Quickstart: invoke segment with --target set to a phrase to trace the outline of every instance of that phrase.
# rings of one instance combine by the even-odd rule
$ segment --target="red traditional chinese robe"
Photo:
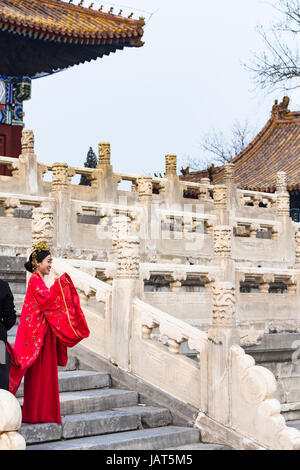
[[[29,281],[18,327],[14,348],[8,343],[8,349],[11,357],[10,380],[9,391],[15,395],[23,377],[25,374],[24,387],[23,422],[61,422],[60,415],[58,386],[57,365],[65,366],[67,362],[67,347],[72,347],[85,338],[89,336],[89,330],[81,308],[79,298],[70,276],[66,273],[56,280],[52,287],[48,289],[39,273],[35,271]]]

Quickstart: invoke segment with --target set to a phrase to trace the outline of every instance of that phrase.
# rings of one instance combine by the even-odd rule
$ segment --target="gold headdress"
[[[41,241],[39,242],[33,246],[33,249],[36,251],[50,251],[50,248],[47,242],[45,241]]]
[[[45,251],[50,251],[50,248],[47,242],[45,241],[41,241],[34,245],[33,244],[33,248],[34,250],[32,254],[32,263],[33,269],[36,269],[37,267],[37,261],[36,257],[38,252]]]

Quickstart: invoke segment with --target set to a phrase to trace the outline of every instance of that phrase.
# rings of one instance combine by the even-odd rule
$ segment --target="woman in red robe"
[[[72,347],[85,338],[89,336],[89,330],[81,308],[77,292],[69,275],[65,273],[56,280],[52,287],[48,289],[43,279],[51,270],[51,256],[48,246],[43,241],[36,246],[24,268],[33,273],[29,281],[18,327],[14,348],[8,343],[8,348],[11,358],[11,366],[9,380],[9,391],[15,395],[24,375],[24,398],[22,410],[22,421],[28,423],[56,422],[61,424],[58,381],[58,365],[63,366],[67,365],[67,347]]]

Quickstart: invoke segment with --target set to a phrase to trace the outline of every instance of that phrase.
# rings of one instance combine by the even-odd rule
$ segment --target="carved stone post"
[[[224,165],[224,176],[225,184],[227,187],[232,185],[233,183],[234,185],[235,169],[235,165],[232,163],[228,163]]]
[[[72,226],[71,220],[72,216],[72,208],[70,187],[69,174],[69,166],[65,163],[54,163],[52,166],[52,171],[53,175],[52,180],[52,195],[56,200],[55,228],[56,230],[56,245],[59,251],[60,256],[64,256],[65,250],[71,248],[72,244],[71,226]]]
[[[99,202],[118,202],[117,198],[118,180],[113,173],[113,169],[111,163],[111,148],[110,143],[106,142],[100,142],[98,146],[98,162],[97,169],[94,176],[97,179],[98,183],[93,182],[93,186],[98,188],[98,198],[97,198]]]
[[[212,418],[224,424],[230,424],[231,405],[230,400],[230,382],[231,378],[230,371],[230,349],[233,344],[239,345],[239,339],[236,328],[235,299],[235,289],[233,284],[229,282],[214,282],[212,285],[212,326],[208,332],[209,345],[208,348],[208,415]]]
[[[137,179],[137,189],[139,197],[139,201],[142,203],[148,203],[151,201],[152,195],[152,177],[150,176],[143,176],[138,178]]]
[[[290,199],[289,194],[287,190],[287,180],[286,173],[284,172],[278,172],[277,175],[276,192],[277,196],[277,200],[276,204],[277,212],[279,216],[289,216],[290,212]]]
[[[165,176],[168,180],[165,186],[165,196],[168,201],[170,207],[173,205],[180,205],[182,202],[183,188],[180,183],[179,178],[177,174],[177,158],[175,154],[167,154],[165,157]]]
[[[53,175],[52,182],[52,191],[56,191],[68,189],[69,183],[69,172],[68,165],[65,163],[54,163],[52,166],[52,171]]]
[[[132,326],[133,307],[132,303],[135,296],[140,295],[139,268],[140,261],[139,254],[139,239],[131,234],[130,219],[124,215],[120,215],[113,220],[113,224],[114,244],[116,248],[117,256],[117,272],[116,277],[113,281],[111,330],[110,339],[110,353],[111,361],[126,370],[130,370],[130,341]]]
[[[24,156],[30,154],[34,154],[34,135],[32,130],[23,129],[22,132],[21,144],[22,150],[22,156]]]
[[[165,176],[168,177],[172,175],[176,175],[177,173],[177,156],[174,154],[167,154],[165,157]]]
[[[228,188],[224,185],[215,185],[213,188],[213,194],[214,208],[217,216],[219,220],[219,224],[227,224],[228,222],[227,204],[227,200]]]
[[[112,164],[111,163],[111,148],[110,143],[106,142],[102,142],[98,144],[98,157],[99,165],[100,167],[104,166]]]
[[[23,189],[27,194],[31,194],[33,195],[38,194],[40,181],[39,179],[37,158],[34,151],[34,135],[32,130],[23,129],[22,134],[21,145],[22,149],[22,153],[19,160],[19,175],[23,181]]]
[[[46,241],[50,248],[53,247],[54,224],[53,223],[53,211],[51,207],[45,206],[39,206],[41,207],[34,208],[32,212],[32,245],[36,245],[39,241]]]
[[[214,256],[217,258],[230,258],[231,256],[232,231],[232,227],[228,225],[223,225],[219,226],[214,226]]]
[[[296,229],[295,236],[295,265],[298,267],[300,267],[300,227]]]

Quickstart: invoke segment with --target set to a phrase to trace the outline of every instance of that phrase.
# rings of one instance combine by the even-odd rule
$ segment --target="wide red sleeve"
[[[33,285],[34,289],[34,294],[39,305],[41,311],[44,315],[47,322],[57,337],[65,346],[72,347],[84,338],[88,337],[90,332],[80,305],[79,297],[72,281],[69,275],[65,273],[57,279],[49,290],[42,280],[42,286],[38,279],[35,280],[36,285]]]

